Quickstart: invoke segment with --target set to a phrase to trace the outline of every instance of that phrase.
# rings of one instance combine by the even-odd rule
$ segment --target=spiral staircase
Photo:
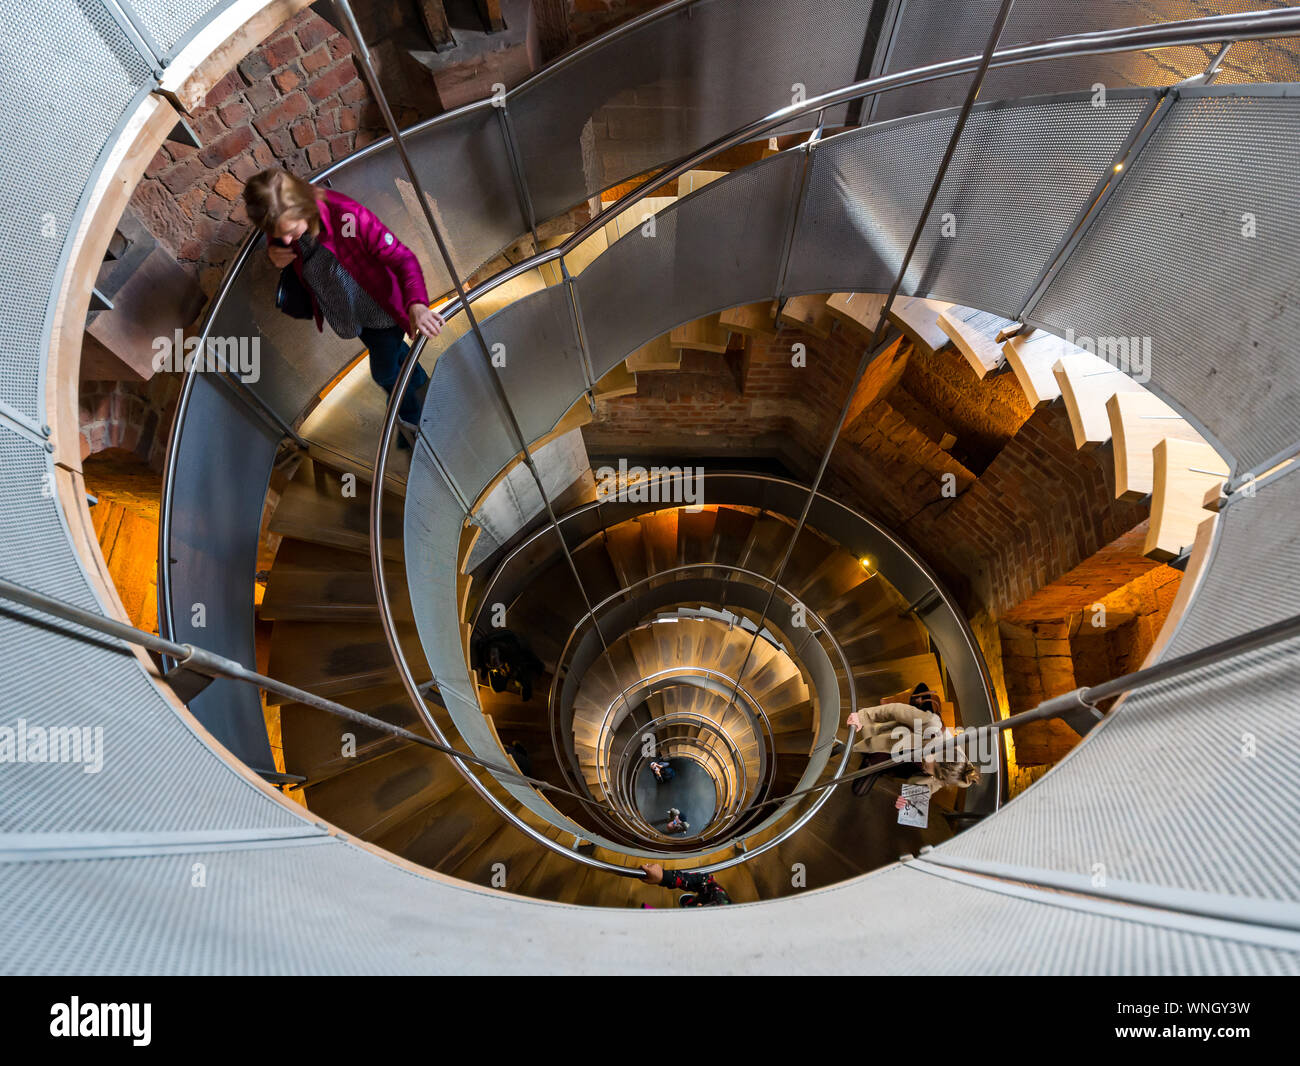
[[[1286,5],[1170,5],[1098,4],[1078,13],[1024,0],[991,45],[995,4],[797,3],[681,0],[629,22],[492,101],[447,113],[315,176],[370,204],[421,257],[450,323],[438,341],[412,347],[433,378],[411,449],[350,343],[309,334],[268,307],[268,268],[247,244],[207,316],[203,336],[257,335],[265,358],[259,382],[189,372],[176,417],[164,489],[157,639],[123,627],[86,518],[67,359],[86,300],[74,280],[175,111],[214,70],[201,50],[258,24],[232,3],[196,13],[144,2],[83,7],[57,0],[71,30],[15,10],[33,47],[8,59],[29,96],[70,33],[101,87],[71,131],[57,115],[25,127],[28,162],[58,146],[70,164],[29,204],[59,202],[65,240],[4,277],[16,325],[4,336],[2,538],[6,702],[45,723],[103,722],[112,757],[101,776],[23,764],[1,774],[0,921],[12,972],[388,972],[742,970],[773,957],[800,971],[1293,973],[1300,969],[1299,778],[1283,741],[1296,716],[1297,420],[1293,249],[1300,100],[1292,85],[1300,20]],[[967,616],[916,550],[807,480],[708,462],[702,505],[592,496],[589,470],[560,454],[595,404],[730,331],[770,330],[782,316],[859,332],[864,368],[887,366],[911,345],[950,352],[978,375],[1012,372],[1031,406],[1063,402],[1080,448],[1114,443],[1117,491],[1152,499],[1148,554],[1187,565],[1176,618],[1127,696],[1099,722],[1079,693],[1045,708],[1087,736],[1065,761],[1006,808],[1000,752],[975,789],[940,791],[923,832],[897,825],[890,785],[852,795],[845,715],[928,683],[954,729],[994,736],[1004,726]],[[530,701],[480,685],[470,657],[475,641],[504,626],[523,638],[543,665]],[[654,754],[707,779],[713,799],[685,833],[664,832],[645,773]],[[638,875],[644,862],[715,872],[739,906],[689,918]],[[626,154],[610,153],[601,108],[651,86],[664,103],[655,134]],[[1102,333],[1160,340],[1143,389],[1061,339]],[[268,486],[282,486],[269,529],[281,539],[256,617],[272,628],[266,675],[257,674],[251,587]],[[281,718],[285,766],[272,765],[259,686]],[[439,158],[475,158],[477,182],[443,183]],[[1226,242],[1244,210],[1265,222],[1250,246]],[[450,241],[428,241],[421,195],[423,182]],[[654,58],[683,51],[709,61],[665,75]],[[37,931],[74,913],[81,933],[52,943]],[[173,887],[198,866],[215,872],[203,894]],[[41,167],[5,165],[5,178],[28,190]],[[956,244],[932,235],[946,211],[961,221]],[[984,80],[978,105],[954,108],[972,77]],[[1105,64],[1108,102],[1095,105],[1096,64]],[[502,744],[518,741],[530,754],[523,769]],[[514,522],[489,520],[511,498]]]

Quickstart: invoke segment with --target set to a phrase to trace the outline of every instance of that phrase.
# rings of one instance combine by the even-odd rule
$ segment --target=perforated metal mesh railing
[[[954,302],[1015,317],[1084,208],[1092,202],[1126,145],[1156,101],[1154,91],[1114,91],[1101,109],[1085,94],[977,106],[966,126],[902,289],[903,294],[943,293]],[[926,191],[952,130],[955,113],[948,112],[877,125],[831,137],[814,149],[800,223],[794,240],[785,292],[792,294],[841,291],[847,280],[858,291],[887,291],[897,273],[924,202]]]
[[[989,101],[1079,90],[1170,85],[1204,72],[1216,54],[1217,46],[1210,44],[1084,59],[1066,58],[1029,67],[990,72],[982,98]],[[1066,35],[1193,18],[1209,14],[1234,14],[1292,6],[1285,0],[1092,0],[1086,3],[1062,3],[1057,0],[1017,0],[1001,40],[1006,45],[1047,40]],[[944,0],[894,0],[887,23],[890,35],[887,52],[880,52],[874,73],[894,72],[977,51],[987,37],[998,6],[997,0],[965,0],[957,5]],[[1293,40],[1236,43],[1227,56],[1219,80],[1290,81],[1300,77],[1300,53]],[[873,122],[955,106],[961,102],[962,86],[949,82],[936,82],[881,95],[869,115]]]
[[[133,106],[152,87],[148,67],[108,13],[97,5],[69,0],[52,0],[42,4],[6,3],[0,14],[0,107],[13,124],[22,126],[33,140],[15,139],[0,156],[0,225],[5,235],[6,253],[0,260],[0,280],[6,299],[0,326],[0,403],[38,430],[44,421],[42,347],[50,326],[57,285],[85,191],[93,182],[116,131]],[[64,106],[49,96],[50,85],[96,86],[77,107]],[[47,53],[39,44],[48,41],[52,25],[60,26],[61,46]],[[51,159],[41,145],[62,146],[58,157]]]
[[[1284,738],[1300,721],[1300,643],[1294,640],[1128,696],[1086,742],[996,818],[968,831],[925,858],[970,869],[998,867],[1006,876],[1038,883],[1092,885],[1098,877],[1107,892],[1292,929],[1300,925],[1300,844],[1293,829],[1300,817],[1300,772]],[[1185,655],[1300,612],[1300,535],[1295,518],[1300,512],[1300,478],[1289,472],[1221,512],[1213,565],[1180,624],[1165,656]]]
[[[1026,317],[1056,334],[1150,339],[1150,387],[1181,407],[1219,448],[1235,458],[1237,473],[1259,468],[1300,438],[1300,304],[1296,299],[1295,250],[1300,242],[1295,176],[1300,165],[1300,87],[1211,86],[1184,90],[1173,103],[1097,219]],[[1250,278],[1247,285],[1227,283],[1233,278]]]
[[[1066,240],[1108,184],[1114,184],[1112,175],[1120,162],[1130,162],[1127,154],[1158,103],[1154,93],[1121,94],[1119,114],[1112,114],[1115,123],[1098,131],[1095,123],[1087,132],[1102,139],[1091,162],[1080,168],[1065,166],[1046,169],[1050,179],[1063,189],[1073,190],[1067,203],[1051,216],[1056,222],[1056,229],[1038,238],[1028,226],[1017,226],[1017,219],[1008,218],[1003,225],[1005,240],[1039,248],[1037,259],[1032,256],[1019,282],[1000,297],[1004,302],[993,306],[1014,312],[1013,304],[1021,305],[1033,295],[1035,286],[1054,264]],[[1014,133],[1017,123],[1028,129],[1037,119],[1038,139],[1052,140],[1053,136],[1062,133],[1062,156],[1072,164],[1088,155],[1077,143],[1071,144],[1071,122],[1080,112],[1070,113],[1070,105],[1094,107],[1092,100],[1069,99],[1027,103],[1019,102],[1011,108],[985,108],[980,116],[991,112],[1004,121],[1009,135],[1001,139],[989,137],[990,144],[1008,143],[1008,162],[1016,148]],[[707,239],[695,243],[705,247],[703,254],[677,254],[675,239],[680,232],[695,233],[692,229],[674,224],[678,205],[673,205],[656,220],[656,240],[666,239],[667,251],[658,248],[660,269],[649,273],[664,276],[663,264],[671,264],[670,278],[700,277],[711,278],[734,264],[720,259],[715,246]],[[946,279],[940,264],[927,263],[928,269],[916,283],[916,292],[960,298],[942,286],[958,286],[968,277],[997,277],[997,241],[984,242],[995,246],[991,252],[972,239],[959,246],[972,258],[963,264],[969,273],[953,270]],[[579,294],[578,306],[585,309],[584,318],[593,317],[593,307],[601,306],[600,301],[582,300],[583,280],[599,269],[601,262],[627,265],[627,291],[639,291],[642,287],[636,268],[637,255],[629,253],[620,260],[619,251],[635,247],[635,234],[616,245],[579,278],[574,288]],[[684,202],[694,206],[702,225],[713,227],[708,234],[720,232],[715,215],[727,212],[732,200],[728,184],[737,180],[735,176],[709,186]],[[640,333],[629,331],[628,340],[613,342],[611,363],[676,322],[656,323],[661,329],[642,325]],[[820,285],[810,287],[808,291],[871,288],[851,277],[833,276]],[[857,135],[850,132],[813,149],[811,169],[815,173],[823,152],[838,142],[845,143]],[[959,165],[953,172],[957,188],[969,187],[984,192],[977,176],[967,175]],[[918,126],[939,126],[938,131],[928,130],[931,137],[942,136],[941,124],[947,116],[928,116],[916,121]],[[742,194],[733,198],[743,205],[742,210],[754,214],[754,200]],[[855,205],[863,201],[841,191],[844,201]],[[710,311],[731,305],[727,301],[711,307],[701,300]],[[593,365],[602,366],[601,356],[592,354]],[[796,228],[794,243],[797,250],[801,235]],[[1075,129],[1087,129],[1082,121],[1073,122]],[[617,302],[608,298],[604,305],[612,308]],[[696,314],[707,313],[701,308],[691,307]],[[996,192],[988,197],[997,204]],[[601,348],[593,342],[593,353]],[[777,198],[769,194],[769,204]],[[811,180],[808,187],[817,188]],[[852,231],[849,237],[861,235]],[[732,303],[745,302],[737,298]],[[978,208],[973,213],[979,218]]]
[[[1110,906],[1105,888],[1050,894],[914,863],[778,905],[733,908],[716,922],[694,923],[690,939],[662,937],[642,912],[594,911],[484,895],[401,869],[328,833],[241,777],[185,725],[122,646],[37,623],[23,610],[0,611],[0,644],[13,668],[0,675],[6,706],[25,708],[29,721],[105,723],[115,753],[98,776],[32,766],[0,776],[0,928],[6,971],[66,973],[317,972],[643,971],[647,967],[743,970],[758,942],[795,971],[856,970],[887,957],[892,969],[958,973],[1300,972],[1300,948],[1290,914],[1269,910],[1269,922],[1215,920],[1189,902],[1176,914],[1165,891],[1149,906]],[[1205,590],[1213,608],[1184,622],[1180,642],[1237,625],[1254,609],[1293,595],[1295,565],[1272,569],[1266,547],[1291,560],[1294,505],[1279,482],[1231,510]],[[94,606],[54,500],[38,491],[50,465],[38,440],[0,425],[8,476],[0,481],[0,557],[5,571],[67,599]],[[75,114],[83,136],[54,138],[44,126],[12,123],[10,147],[38,176],[90,166],[113,125],[86,121],[89,97]],[[1268,743],[1296,725],[1294,654],[1252,659],[1249,695],[1270,702],[1275,730],[1256,733]],[[1194,841],[1222,811],[1207,774],[1192,774],[1183,792],[1183,821],[1167,831]],[[1257,884],[1259,897],[1280,891],[1276,873],[1253,874],[1277,839],[1257,835],[1234,869],[1214,869],[1229,892]],[[22,47],[44,71],[68,52],[65,22],[50,20],[22,37]],[[8,337],[2,354],[6,381],[20,380],[42,361],[42,333]],[[1250,710],[1230,680],[1203,686],[1191,694],[1220,712],[1227,733]],[[1176,723],[1191,701],[1176,689],[1121,709]],[[177,891],[196,861],[221,872],[205,892]],[[946,914],[959,916],[960,932],[936,955],[932,937]],[[1232,261],[1222,273],[1225,286],[1245,292],[1253,276]],[[29,275],[52,287],[53,274],[28,262]],[[1131,767],[1138,774],[1164,753],[1154,752]],[[508,927],[528,927],[527,938],[499,936]],[[1270,369],[1247,363],[1242,375],[1260,375]],[[28,385],[16,392],[39,406]],[[94,103],[111,98],[98,83]]]

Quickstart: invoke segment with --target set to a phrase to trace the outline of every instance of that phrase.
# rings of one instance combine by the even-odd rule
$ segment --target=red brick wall
[[[1067,414],[1059,405],[1035,412],[976,478],[916,427],[901,419],[885,399],[871,403],[849,424],[836,447],[823,485],[826,491],[890,527],[931,562],[972,611],[982,605],[1000,615],[1076,567],[1144,521],[1147,507],[1113,500],[1113,462],[1109,448],[1086,454],[1075,450]],[[729,448],[776,455],[804,477],[811,477],[847,393],[865,342],[855,331],[837,327],[826,340],[793,328],[749,341],[743,391],[724,357],[689,353],[682,370],[638,375],[639,395],[600,403],[596,419],[586,432],[589,448],[603,454],[641,451],[654,440],[657,453],[706,456]],[[792,344],[807,345],[807,367],[790,366]],[[942,496],[944,473],[952,473],[959,493],[955,499]],[[957,354],[948,353],[954,367],[966,366]],[[1135,574],[1150,567],[1134,563]]]
[[[156,471],[163,469],[167,433],[171,422],[171,413],[179,393],[181,379],[179,375],[162,373],[145,383],[130,383],[123,381],[95,381],[83,383],[79,395],[79,413],[82,458],[112,448],[132,452]]]
[[[310,9],[304,9],[217,83],[190,120],[203,146],[198,149],[169,140],[156,155],[132,198],[131,207],[158,239],[181,262],[195,269],[206,292],[211,295],[249,228],[241,200],[243,183],[261,169],[278,165],[306,177],[384,134],[382,121],[357,70],[347,39]],[[404,113],[398,121],[412,122],[419,116]]]
[[[599,401],[594,420],[583,432],[592,452],[635,452],[654,443],[656,454],[678,453],[688,458],[729,452],[748,454],[775,452],[787,461],[805,465],[795,439],[799,424],[822,417],[802,385],[809,371],[791,366],[790,343],[811,340],[797,331],[788,331],[770,345],[752,344],[746,355],[734,350],[727,355],[686,351],[680,370],[638,374],[638,395]],[[796,443],[793,453],[782,445]]]

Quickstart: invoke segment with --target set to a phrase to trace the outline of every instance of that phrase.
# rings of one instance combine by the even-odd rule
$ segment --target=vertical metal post
[[[529,449],[527,442],[492,361],[491,350],[482,331],[440,227],[434,218],[419,178],[406,150],[402,135],[374,69],[369,51],[356,20],[349,0],[334,0],[356,53],[356,57],[373,94],[439,251],[476,340],[479,354],[524,463],[530,472],[588,613],[592,613],[592,606]],[[603,646],[608,647],[598,622],[593,613],[593,623]],[[394,397],[394,402],[400,402],[400,397]]]
[[[504,141],[516,186],[522,212],[533,238],[535,254],[541,251],[534,207],[524,170],[506,100],[502,100],[501,104],[497,107]]]
[[[745,657],[737,674],[737,681],[730,700],[734,703],[754,648],[761,633],[780,581],[784,574],[803,529],[845,422],[855,393],[868,367],[876,357],[887,326],[888,315],[902,285],[972,109],[977,99],[998,41],[1015,0],[1003,0],[985,49],[905,254],[884,305],[870,343],[864,351],[812,483],[801,514],[778,567],[772,578],[766,601]]]

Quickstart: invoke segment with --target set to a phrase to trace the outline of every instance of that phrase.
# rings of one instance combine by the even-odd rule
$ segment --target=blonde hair
[[[305,220],[313,237],[319,232],[320,222],[319,201],[322,195],[315,187],[283,169],[274,168],[260,172],[249,179],[244,188],[245,208],[250,221],[268,237],[273,237],[281,219]]]

